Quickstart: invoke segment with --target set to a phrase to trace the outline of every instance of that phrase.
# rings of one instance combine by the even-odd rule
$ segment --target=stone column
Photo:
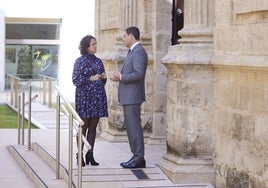
[[[213,52],[213,32],[212,28],[214,24],[214,0],[184,0],[184,28],[178,33],[182,38],[179,40],[180,44],[170,47],[167,55],[162,60],[163,64],[168,68],[167,95],[167,122],[168,126],[167,137],[167,153],[158,164],[160,168],[164,171],[171,180],[176,183],[211,183],[215,186],[215,171],[213,167],[214,135],[213,119],[214,101],[213,74],[210,63]]]
[[[104,17],[101,13],[100,20],[98,34],[104,31],[107,38],[108,33],[111,38],[115,38],[114,41],[105,40],[105,46],[99,46],[103,49],[107,48],[107,52],[103,53],[101,57],[105,65],[109,77],[113,75],[115,70],[121,70],[128,49],[124,45],[122,38],[125,29],[130,26],[134,25],[140,27],[140,41],[143,45],[148,53],[149,59],[146,77],[146,96],[147,102],[142,104],[142,113],[141,118],[144,131],[145,142],[147,143],[151,140],[152,126],[152,94],[153,76],[152,67],[154,63],[152,55],[152,37],[150,25],[151,26],[151,19],[150,15],[147,11],[151,12],[152,6],[149,6],[150,1],[137,1],[135,0],[119,1],[114,0],[104,4],[97,3],[97,6],[106,11],[107,6],[115,8],[111,11],[107,10],[107,13]],[[106,87],[107,93],[109,93],[108,97],[109,111],[109,117],[107,121],[102,124],[101,136],[110,141],[127,141],[126,127],[125,127],[122,107],[118,102],[118,83],[112,82],[108,80]],[[113,11],[117,8],[117,11]],[[98,11],[102,13],[104,11]],[[106,47],[110,45],[110,48]]]
[[[148,93],[146,98],[153,101],[146,101],[148,108],[150,104],[150,106],[152,113],[152,118],[151,122],[152,130],[150,137],[149,144],[166,144],[166,132],[167,128],[166,119],[166,103],[167,95],[166,97],[167,79],[167,71],[166,67],[162,64],[161,59],[163,57],[168,53],[168,48],[171,42],[171,25],[170,10],[172,10],[171,4],[166,1],[157,1],[157,0],[152,3],[153,5],[149,4],[149,0],[147,3],[148,5],[145,12],[149,15],[156,15],[151,18],[151,23],[155,26],[148,27],[148,20],[145,25],[149,31],[153,29],[152,36],[152,47],[153,45],[152,54],[153,64],[149,68],[147,72],[147,86],[150,86],[149,82],[154,83],[150,85],[152,86],[146,88]]]

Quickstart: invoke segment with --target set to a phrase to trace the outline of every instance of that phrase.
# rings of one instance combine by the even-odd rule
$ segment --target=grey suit
[[[148,59],[147,53],[141,44],[137,44],[131,51],[127,56],[124,62],[121,72],[121,79],[119,83],[119,93],[118,91],[119,102],[123,105],[124,115],[124,119],[126,124],[128,137],[131,151],[133,154],[133,159],[139,160],[144,158],[144,142],[143,131],[141,125],[141,119],[140,115],[141,111],[141,105],[145,100],[145,76],[147,67]]]

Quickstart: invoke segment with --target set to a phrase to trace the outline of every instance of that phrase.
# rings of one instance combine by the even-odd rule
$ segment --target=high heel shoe
[[[93,158],[93,153],[91,152],[87,152],[85,157],[86,159],[86,163],[88,166],[89,162],[90,162],[92,166],[96,166],[100,164],[99,163],[95,161],[94,156]]]
[[[82,156],[82,160],[81,158],[82,162],[82,167],[86,166],[85,165],[84,159],[83,158],[83,154]],[[76,154],[77,166],[78,164],[78,153],[76,153]]]

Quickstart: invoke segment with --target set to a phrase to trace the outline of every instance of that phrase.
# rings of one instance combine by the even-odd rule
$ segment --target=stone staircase
[[[106,149],[102,156],[95,159],[102,165],[98,166],[87,166],[82,168],[82,187],[102,188],[147,188],[171,188],[175,187],[184,188],[212,188],[211,184],[173,184],[165,175],[154,163],[153,161],[147,160],[147,168],[141,169],[124,169],[120,167],[119,162],[123,160],[124,156],[117,158],[117,154],[121,155],[127,147],[127,142],[124,146],[118,143],[114,145],[105,141],[98,141],[96,144],[104,150]],[[63,188],[68,187],[68,163],[66,157],[61,159],[61,163],[59,172],[60,176],[59,179],[56,179],[56,161],[53,156],[55,152],[53,152],[54,148],[48,150],[48,146],[43,147],[35,142],[31,144],[31,150],[29,151],[25,145],[11,145],[7,146],[8,150],[18,163],[27,175],[34,183],[36,187],[41,188],[47,187],[52,188]],[[77,187],[78,171],[75,158],[74,156],[73,165],[73,187]],[[115,150],[116,147],[117,151],[110,159],[107,154]],[[62,149],[61,153],[69,153],[64,149]],[[106,150],[110,148],[110,152]],[[97,153],[98,157],[101,153]]]

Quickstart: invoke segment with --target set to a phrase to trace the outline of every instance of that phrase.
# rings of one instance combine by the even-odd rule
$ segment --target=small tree
[[[18,51],[18,61],[17,74],[20,74],[22,78],[32,78],[33,68],[32,61],[33,63],[32,54],[32,48],[28,45]]]

